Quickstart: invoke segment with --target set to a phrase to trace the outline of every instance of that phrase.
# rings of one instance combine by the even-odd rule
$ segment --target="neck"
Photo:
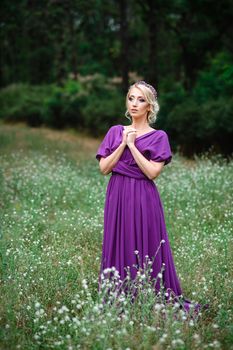
[[[149,125],[147,121],[133,121],[131,126],[134,128],[139,130],[148,129]]]

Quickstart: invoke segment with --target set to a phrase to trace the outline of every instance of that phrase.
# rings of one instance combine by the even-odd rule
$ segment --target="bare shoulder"
[[[126,125],[122,125],[122,128],[123,126],[125,130],[132,128],[132,126],[131,125],[127,126]],[[155,130],[157,130],[151,127],[146,130],[147,132]]]

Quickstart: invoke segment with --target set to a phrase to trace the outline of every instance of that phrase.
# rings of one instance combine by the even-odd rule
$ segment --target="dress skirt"
[[[164,220],[164,213],[159,193],[154,182],[150,180],[138,179],[116,173],[113,173],[107,187],[104,215],[104,235],[102,251],[101,272],[107,267],[115,266],[119,273],[122,279],[125,279],[127,271],[125,267],[129,266],[131,278],[135,278],[139,265],[142,269],[146,261],[146,255],[151,259],[154,259],[152,267],[151,277],[156,278],[161,271],[163,265],[165,268],[163,274],[163,282],[166,288],[170,287],[177,296],[182,294],[179,281],[176,274],[175,268]],[[158,278],[157,285],[157,290],[160,290],[160,282]]]

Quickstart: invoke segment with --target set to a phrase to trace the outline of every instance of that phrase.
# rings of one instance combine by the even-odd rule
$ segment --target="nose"
[[[133,102],[133,106],[137,106],[137,101],[136,98]]]

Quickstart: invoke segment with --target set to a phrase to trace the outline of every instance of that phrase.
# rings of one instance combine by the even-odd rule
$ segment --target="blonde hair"
[[[127,103],[131,88],[134,87],[136,87],[140,89],[145,97],[146,101],[150,104],[150,110],[147,115],[147,119],[149,124],[154,124],[157,118],[157,115],[159,111],[159,105],[151,89],[142,84],[136,82],[132,85],[130,87],[126,96],[126,109],[127,107]],[[125,113],[126,118],[130,120],[131,121],[132,119],[128,109],[127,110]]]

